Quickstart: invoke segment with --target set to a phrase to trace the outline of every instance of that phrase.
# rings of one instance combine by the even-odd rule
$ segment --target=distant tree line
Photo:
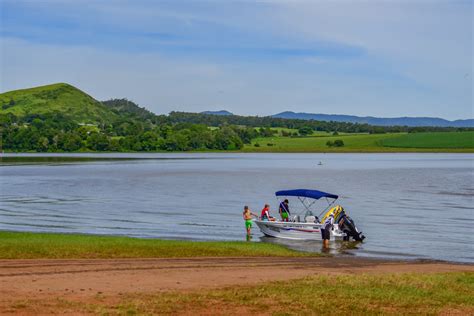
[[[474,130],[470,128],[410,127],[399,126],[391,127],[372,126],[365,124],[356,124],[352,123],[312,121],[266,117],[222,116],[196,113],[172,112],[168,115],[156,115],[126,99],[113,99],[102,103],[118,114],[116,118],[106,118],[93,124],[80,124],[66,113],[56,112],[45,114],[34,114],[18,117],[10,113],[0,115],[1,149],[13,151],[60,152],[95,151],[178,151],[201,150],[238,150],[258,137],[272,137],[278,132],[273,128],[286,128],[292,130],[280,130],[282,136],[294,137],[308,136],[317,131],[326,131],[336,135],[340,132],[353,133],[421,132]],[[326,145],[341,147],[344,143],[334,142]]]
[[[19,118],[11,114],[0,115],[2,146],[3,150],[20,151],[53,152],[98,151],[178,151],[201,150],[239,150],[246,144],[256,137],[269,135],[268,129],[259,129],[230,125],[223,125],[217,128],[211,128],[202,124],[184,123],[168,124],[170,123],[154,124],[137,120],[118,120],[112,123],[100,123],[96,125],[86,124],[77,124],[61,113],[40,115],[30,115]]]
[[[365,124],[343,122],[306,120],[296,119],[291,119],[275,118],[267,116],[263,117],[256,116],[216,115],[199,113],[177,112],[171,112],[168,117],[169,121],[175,123],[188,123],[203,124],[211,126],[219,126],[223,124],[236,125],[252,127],[274,127],[287,128],[300,130],[304,128],[308,135],[311,131],[341,132],[348,133],[369,133],[373,134],[406,132],[410,133],[415,132],[430,132],[437,131],[441,132],[452,131],[459,131],[474,130],[473,128],[439,127],[419,127],[397,126],[376,126]]]

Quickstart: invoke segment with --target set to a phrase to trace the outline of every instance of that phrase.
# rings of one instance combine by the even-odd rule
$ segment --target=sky
[[[224,109],[240,115],[270,115],[284,111],[385,117],[424,116],[458,119],[473,118],[473,31],[474,1],[401,0],[383,1],[334,0],[330,1],[229,1],[73,0],[0,0],[0,92],[60,82],[72,84],[97,99],[126,98],[159,114],[175,111],[195,112]]]

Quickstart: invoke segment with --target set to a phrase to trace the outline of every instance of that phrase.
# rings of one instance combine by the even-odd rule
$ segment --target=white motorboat
[[[338,205],[331,207],[339,197],[336,195],[316,190],[299,189],[295,190],[289,190],[279,191],[275,193],[277,197],[297,197],[305,209],[298,215],[290,216],[290,221],[264,220],[260,218],[254,221],[264,235],[272,237],[299,240],[321,240],[321,227],[325,220],[330,214],[334,214],[334,223],[333,228],[330,233],[332,239],[350,240],[350,238],[357,241],[361,241],[366,237],[357,228],[351,218],[347,215],[342,207]],[[319,215],[321,219],[313,213],[312,207],[320,198],[325,198],[329,205]]]

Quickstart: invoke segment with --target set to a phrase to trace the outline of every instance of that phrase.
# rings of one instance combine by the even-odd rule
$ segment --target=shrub
[[[344,142],[341,140],[335,140],[334,142],[331,141],[327,141],[326,145],[329,147],[342,147],[344,146]]]
[[[344,142],[341,140],[335,140],[334,142],[334,146],[337,147],[342,147],[344,146]]]
[[[301,136],[305,136],[313,134],[313,130],[314,131],[312,127],[308,126],[304,126],[300,128],[299,127],[298,131]]]

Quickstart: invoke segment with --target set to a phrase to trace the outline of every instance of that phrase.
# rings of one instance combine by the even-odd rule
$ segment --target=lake
[[[204,240],[245,240],[245,230],[241,213],[245,204],[258,214],[266,201],[271,204],[274,216],[278,205],[274,192],[281,189],[311,188],[340,195],[339,202],[368,238],[361,244],[331,243],[332,252],[361,256],[392,258],[416,258],[435,259],[474,263],[474,203],[474,154],[266,154],[194,153],[188,154],[50,154],[38,159],[30,155],[3,154],[0,164],[0,230],[80,233],[131,236],[135,237]],[[290,247],[307,251],[321,251],[321,242],[283,242]],[[280,242],[271,238],[263,238],[255,225],[253,241]],[[289,204],[294,214],[298,209],[299,201],[292,199]],[[321,210],[328,205],[321,200],[317,204]]]

